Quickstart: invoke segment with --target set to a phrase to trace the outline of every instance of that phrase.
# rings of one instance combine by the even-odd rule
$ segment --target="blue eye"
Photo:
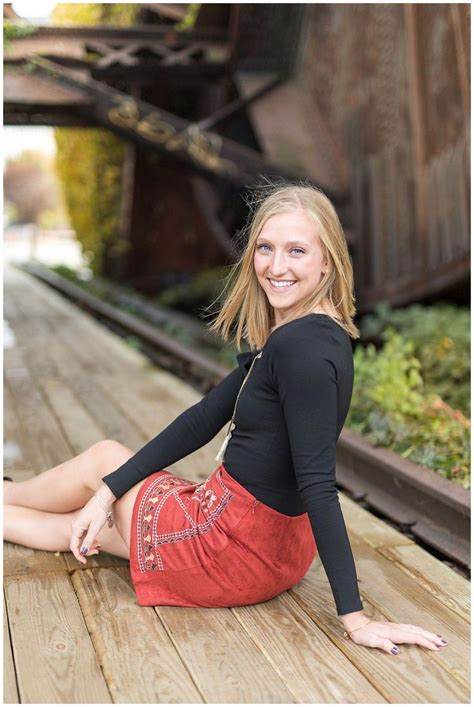
[[[269,248],[271,247],[266,244],[261,244],[257,245],[257,250],[261,249],[262,248]],[[303,254],[306,252],[304,250],[300,248],[295,247],[290,250],[295,251],[296,251]]]

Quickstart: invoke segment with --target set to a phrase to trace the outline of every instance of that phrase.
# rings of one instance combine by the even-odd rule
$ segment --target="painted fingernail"
[[[88,550],[86,547],[82,547],[80,551],[80,554],[84,555],[87,554]]]
[[[447,641],[445,639],[441,638],[442,643],[446,645],[447,643]]]
[[[392,654],[396,655],[397,654],[400,652],[398,648],[397,647],[393,647],[391,650]]]

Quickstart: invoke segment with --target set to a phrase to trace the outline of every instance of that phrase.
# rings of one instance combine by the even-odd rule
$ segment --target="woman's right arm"
[[[197,403],[180,414],[177,418],[126,462],[116,470],[103,477],[103,481],[117,500],[137,483],[155,471],[163,469],[205,445],[214,437],[231,418],[236,398],[244,377],[241,364],[239,365]],[[239,364],[244,357],[241,353],[238,357]]]

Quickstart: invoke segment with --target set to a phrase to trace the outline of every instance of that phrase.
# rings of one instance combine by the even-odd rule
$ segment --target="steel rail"
[[[443,557],[470,571],[470,492],[457,484],[446,479],[434,471],[404,459],[390,450],[375,447],[349,428],[343,427],[337,446],[337,484],[344,490],[349,491],[356,501],[384,516],[397,525],[400,531],[412,536]],[[59,275],[38,264],[25,264],[20,267],[88,310],[119,327],[124,334],[132,333],[168,357],[164,365],[178,358],[181,365],[180,376],[204,378],[210,388],[222,379],[230,370],[184,346],[170,336],[158,331],[155,327],[100,300]],[[163,365],[161,358],[151,355],[153,359]]]

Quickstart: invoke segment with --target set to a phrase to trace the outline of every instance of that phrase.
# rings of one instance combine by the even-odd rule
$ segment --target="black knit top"
[[[293,516],[308,512],[319,554],[333,593],[338,616],[364,609],[358,591],[356,569],[335,483],[336,444],[348,412],[352,393],[354,374],[350,337],[338,323],[325,314],[312,313],[280,326],[270,334],[240,394],[234,419],[236,425],[226,449],[223,463],[227,471],[260,501],[287,515]],[[260,351],[239,353],[236,357],[239,365],[195,405],[186,410],[123,465],[102,479],[117,498],[154,471],[163,469],[208,443],[230,420],[241,384],[254,358]]]

